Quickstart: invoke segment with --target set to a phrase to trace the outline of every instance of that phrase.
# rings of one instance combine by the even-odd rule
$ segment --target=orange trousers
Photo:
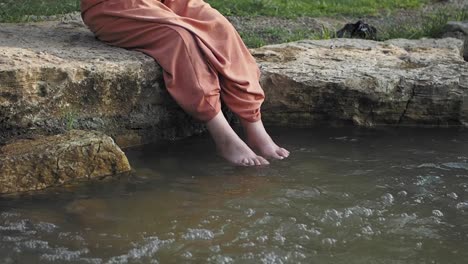
[[[162,66],[164,80],[167,90],[179,105],[187,112],[201,121],[210,121],[221,109],[220,95],[228,107],[243,120],[254,122],[261,119],[260,108],[264,98],[264,93],[259,83],[260,71],[254,59],[235,29],[223,15],[202,0],[81,0],[81,8],[83,21],[98,39],[110,45],[140,51],[154,58]]]

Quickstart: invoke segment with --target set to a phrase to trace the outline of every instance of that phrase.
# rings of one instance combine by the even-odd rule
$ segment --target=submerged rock
[[[65,134],[60,135],[19,140],[4,146],[0,149],[0,194],[38,190],[79,179],[89,179],[121,173],[130,170],[130,166],[125,155],[111,138],[99,132],[73,130]]]
[[[252,51],[262,70],[261,83],[268,98],[262,108],[265,123],[296,127],[306,127],[318,124],[352,124],[360,126],[394,125],[429,126],[468,126],[468,65],[460,55],[463,48],[463,41],[452,38],[444,39],[428,39],[412,40],[398,39],[381,42],[357,39],[305,40],[283,44],[266,46]]]

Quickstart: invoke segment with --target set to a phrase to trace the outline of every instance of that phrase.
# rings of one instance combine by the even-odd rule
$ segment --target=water
[[[273,263],[466,263],[468,256],[468,132],[459,130],[419,129],[364,130],[342,128],[301,130],[277,129],[273,131],[276,139],[292,151],[290,159],[262,168],[236,168],[228,165],[215,155],[214,147],[208,137],[198,137],[174,143],[164,143],[127,151],[135,170],[132,175],[109,180],[54,189],[32,196],[0,198],[0,263]]]

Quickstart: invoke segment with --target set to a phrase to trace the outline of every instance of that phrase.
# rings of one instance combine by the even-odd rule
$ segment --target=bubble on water
[[[48,249],[49,247],[48,243],[47,241],[37,240],[26,240],[28,241],[23,241],[15,244],[17,245],[17,246],[25,248],[34,249]]]
[[[285,240],[287,239],[279,233],[277,232],[275,232],[275,234],[273,238],[273,240],[274,240],[280,243],[280,244],[284,244]]]
[[[417,244],[416,242],[416,249],[421,249],[423,244],[422,242],[418,242]]]
[[[267,241],[268,240],[268,236],[264,235],[262,236],[258,236],[256,239],[257,241],[263,243]]]
[[[9,225],[1,226],[0,224],[0,231],[17,231],[24,232],[28,230],[27,224],[28,225],[30,224],[28,220],[20,220],[22,221],[11,223],[6,223]]]
[[[360,206],[357,206],[349,208],[353,213],[354,214],[361,216],[368,217],[372,216],[374,213],[374,211],[372,209]]]
[[[305,224],[296,224],[297,228],[301,231],[308,231],[307,225]]]
[[[452,193],[447,194],[447,196],[455,200],[458,199],[458,195],[454,192],[450,192]]]
[[[433,210],[432,213],[434,216],[441,217],[443,216],[443,213],[439,210]]]
[[[254,215],[255,214],[255,210],[251,208],[250,208],[246,210],[245,213],[247,217],[250,217]]]
[[[346,218],[347,218],[353,215],[352,209],[351,211],[349,208],[346,208],[344,211],[343,217],[344,216]]]
[[[305,259],[307,258],[306,255],[300,252],[297,252],[297,251],[293,253],[293,257],[297,259]]]
[[[244,239],[248,238],[249,232],[245,230],[243,230],[239,232],[239,239]]]
[[[149,237],[145,239],[145,243],[141,245],[138,245],[134,248],[128,251],[128,253],[123,255],[112,257],[106,264],[116,264],[132,262],[139,261],[144,258],[148,258],[153,257],[156,252],[164,245],[169,244],[174,242],[174,239],[161,240],[157,237]]]
[[[262,225],[271,223],[273,219],[273,217],[268,215],[265,216],[255,221],[256,224],[262,224]]]
[[[401,197],[406,197],[408,193],[405,191],[403,190],[397,193],[397,195]]]
[[[361,231],[363,234],[368,235],[374,235],[374,232],[370,226],[366,226],[362,228]]]
[[[299,244],[295,244],[294,247],[296,249],[301,250],[305,248],[303,246]]]
[[[327,209],[324,214],[324,216],[319,220],[322,222],[329,222],[329,221],[334,223],[338,222],[342,219],[343,213],[338,211],[335,209]]]
[[[21,241],[25,239],[24,237],[19,237],[5,236],[1,236],[1,240],[5,242],[16,242]]]
[[[217,255],[216,256],[212,256],[208,258],[208,262],[220,264],[227,264],[234,263],[234,261],[231,257],[227,256]]]
[[[186,251],[180,255],[185,259],[190,259],[194,256],[193,255],[191,252],[187,251]]]
[[[214,234],[212,231],[205,229],[188,229],[188,232],[182,236],[186,240],[210,240],[214,238]]]
[[[388,193],[385,194],[381,196],[381,197],[383,204],[389,206],[393,204],[394,202],[394,198],[392,194]]]
[[[456,206],[457,209],[462,210],[468,210],[468,202],[459,202]]]
[[[323,245],[328,247],[332,247],[336,245],[337,240],[332,238],[323,238],[325,239],[321,239],[323,240],[321,241]]]
[[[255,247],[256,246],[255,243],[251,242],[247,242],[242,244],[239,246],[245,248],[251,247]]]
[[[310,239],[311,238],[307,235],[302,235],[299,237],[299,241],[303,243],[308,242]]]
[[[49,254],[41,254],[40,259],[48,261],[56,262],[59,261],[74,261],[79,260],[83,262],[84,262],[86,261],[85,260],[81,258],[80,259],[81,255],[89,253],[89,250],[85,248],[77,251],[72,251],[65,248],[57,248],[53,254],[47,253]],[[86,262],[96,263],[100,263],[103,261],[99,259],[89,259]]]
[[[262,264],[283,264],[281,257],[272,252],[267,252],[269,253],[263,253],[260,260]]]
[[[201,223],[202,225],[206,225],[210,224],[210,221],[206,219],[204,220],[202,220]]]
[[[58,228],[58,226],[52,223],[41,222],[35,225],[35,227],[41,231],[47,232],[50,233],[54,231],[54,230]]]
[[[420,186],[424,186],[436,183],[440,183],[441,181],[441,180],[440,176],[436,176],[430,175],[428,176],[417,176],[417,180],[415,183],[415,185]]]
[[[215,246],[210,246],[209,249],[211,251],[217,253],[221,251],[221,249],[219,245],[213,245]]]
[[[3,212],[1,213],[0,214],[0,218],[6,219],[8,218],[19,217],[20,215],[19,213],[13,212]]]

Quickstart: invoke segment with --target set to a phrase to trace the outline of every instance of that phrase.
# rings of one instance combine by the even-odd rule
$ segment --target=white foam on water
[[[130,250],[126,254],[118,256],[113,257],[106,262],[106,264],[122,264],[127,263],[130,261],[140,261],[145,258],[149,258],[153,257],[159,250],[161,246],[169,244],[174,242],[174,239],[165,240],[161,240],[157,237],[147,237],[145,243],[134,248]]]
[[[187,232],[182,236],[185,240],[210,240],[214,238],[214,234],[211,230],[205,229],[193,229],[189,228]]]
[[[433,215],[438,217],[442,217],[445,215],[439,210],[433,210],[432,213]]]
[[[468,163],[460,162],[450,162],[446,163],[443,163],[442,165],[452,169],[459,169],[468,170]]]
[[[20,220],[19,222],[7,223],[9,222],[5,223],[8,225],[2,226],[0,224],[0,231],[15,231],[26,232],[28,229],[27,225],[29,224],[29,220]]]

